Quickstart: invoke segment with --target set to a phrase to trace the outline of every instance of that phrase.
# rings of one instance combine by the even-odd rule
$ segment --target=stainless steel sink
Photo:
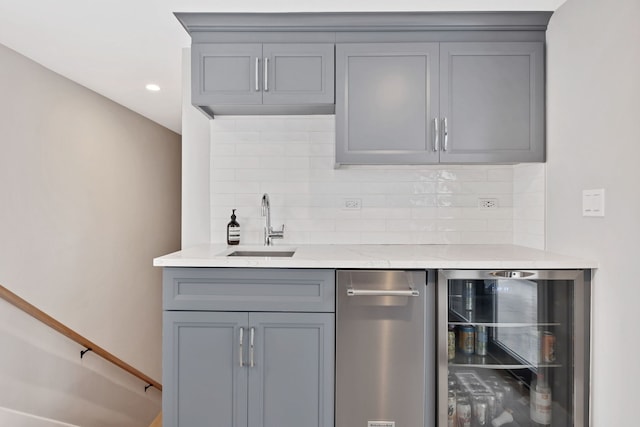
[[[227,256],[232,257],[292,257],[295,253],[295,251],[269,250],[240,250],[229,253]]]

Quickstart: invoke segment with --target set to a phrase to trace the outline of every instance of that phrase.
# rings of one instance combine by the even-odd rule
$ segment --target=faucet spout
[[[265,217],[264,236],[264,246],[272,246],[272,238],[284,238],[284,224],[282,225],[282,229],[278,231],[273,230],[271,225],[270,210],[270,204],[269,197],[267,193],[262,195],[261,206],[261,215]]]
[[[266,217],[266,226],[270,228],[270,204],[269,197],[267,193],[266,193],[262,195],[261,206],[261,215],[265,217]]]

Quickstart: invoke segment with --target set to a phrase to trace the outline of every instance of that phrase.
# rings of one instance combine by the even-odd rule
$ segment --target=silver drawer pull
[[[496,271],[489,273],[492,276],[496,277],[516,279],[519,278],[524,278],[529,277],[534,275],[535,274],[531,272],[519,271]]]
[[[364,289],[358,290],[351,288],[347,288],[347,296],[411,296],[411,297],[420,295],[419,291],[414,289],[402,290],[380,290]]]
[[[255,365],[254,360],[254,342],[255,328],[253,327],[251,328],[250,329],[250,346],[249,350],[250,358],[249,366],[252,367],[256,366]]]
[[[240,327],[242,328],[239,328],[239,365],[240,367],[244,367],[243,356],[243,340],[244,328]]]

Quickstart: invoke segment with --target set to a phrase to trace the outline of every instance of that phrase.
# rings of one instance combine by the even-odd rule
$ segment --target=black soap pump
[[[231,220],[227,226],[227,241],[228,245],[238,245],[240,242],[240,224],[236,221],[236,217],[235,213],[236,209],[232,210]]]

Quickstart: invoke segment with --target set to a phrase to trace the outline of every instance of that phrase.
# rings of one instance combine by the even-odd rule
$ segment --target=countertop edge
[[[295,245],[296,253],[292,258],[267,257],[227,257],[226,254],[234,248],[213,244],[201,245],[172,253],[153,259],[153,265],[157,267],[183,267],[256,268],[352,269],[595,269],[599,267],[597,262],[515,245]],[[254,245],[241,248],[256,248]],[[286,249],[280,246],[272,249]]]

